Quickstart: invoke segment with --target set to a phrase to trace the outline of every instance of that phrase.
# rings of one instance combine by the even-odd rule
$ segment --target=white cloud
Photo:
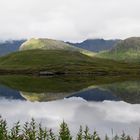
[[[54,38],[63,40],[67,40],[78,41],[88,38],[96,38],[100,37],[109,38],[125,38],[131,36],[140,36],[140,8],[139,10],[140,5],[140,1],[138,0],[78,0],[29,0],[0,0],[0,39],[19,38],[42,37]]]

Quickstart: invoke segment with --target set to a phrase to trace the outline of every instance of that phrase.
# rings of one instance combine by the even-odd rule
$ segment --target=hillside
[[[139,68],[140,68],[139,64],[131,64],[120,61],[120,62],[108,59],[123,60],[121,57],[122,56],[125,56],[126,52],[133,52],[137,53],[139,52],[138,48],[139,48],[137,44],[139,44],[139,38],[132,38],[125,41],[121,41],[121,42],[117,44],[116,48],[114,48],[110,51],[105,52],[98,55],[89,51],[83,50],[85,49],[80,49],[70,45],[62,41],[55,40],[49,39],[31,39],[22,44],[20,48],[20,51],[4,56],[0,58],[0,73],[2,74],[7,73],[14,74],[12,73],[19,74],[88,74],[105,75],[134,74],[138,74],[139,72]],[[131,48],[131,44],[134,45],[133,49]],[[122,55],[120,56],[120,52]],[[131,55],[134,53],[130,54]],[[117,59],[114,58],[119,58]]]
[[[68,42],[69,44],[77,47],[80,48],[95,52],[104,51],[105,50],[109,50],[113,48],[115,44],[119,42],[120,40],[115,39],[117,40],[111,40],[97,39],[88,39],[84,41],[79,43],[74,43]]]
[[[30,39],[22,44],[19,49],[20,50],[30,50],[35,49],[50,50],[59,50],[74,51],[79,52],[86,55],[90,56],[94,56],[96,54],[92,52],[90,52],[90,51],[78,48],[77,48],[62,41],[50,39],[45,39],[41,38],[37,39],[33,38],[31,39]]]
[[[83,49],[95,52],[103,51],[104,50],[108,50],[112,48],[119,40],[115,40],[111,39],[113,40],[96,39],[88,39],[80,43],[70,43],[71,42],[64,43],[63,41],[59,41],[59,43],[60,44],[62,45],[60,46],[68,46],[69,43],[69,47],[70,46],[73,46]],[[28,41],[24,40],[6,40],[8,41],[0,42],[0,56],[2,56],[19,50],[20,49],[24,49],[22,48],[20,47],[22,46],[26,47],[25,46],[23,43],[25,42],[27,43],[24,43],[29,45],[29,39]],[[58,42],[56,43],[55,44],[56,40],[48,39],[48,42],[50,42],[54,43],[53,47],[59,46],[57,44]],[[34,47],[35,43],[36,42],[40,42],[34,39],[31,39],[30,42],[31,40],[30,45],[32,41],[33,44],[31,46],[33,45]]]
[[[0,56],[2,56],[13,52],[18,51],[18,50],[20,46],[25,40],[15,40],[9,41],[9,40],[4,42],[0,42]]]
[[[130,66],[126,63],[118,62],[112,60],[102,59],[94,57],[90,57],[75,51],[55,50],[45,50],[35,49],[33,50],[29,50],[16,52],[0,58],[0,70],[1,74],[4,73],[8,73],[25,74],[29,73],[34,74],[32,73],[37,74],[41,72],[45,72],[55,74],[94,74],[98,75],[121,74],[135,74],[140,71],[139,70],[139,65],[134,65],[136,64]]]
[[[129,38],[119,42],[120,43],[115,44],[117,45],[109,51],[103,52],[97,55],[98,56],[102,57],[103,58],[107,58],[117,60],[121,60],[135,62],[139,62],[140,60],[140,37],[132,37],[130,38]]]

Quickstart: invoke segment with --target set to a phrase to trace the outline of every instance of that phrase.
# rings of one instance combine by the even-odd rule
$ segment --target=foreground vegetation
[[[100,137],[95,129],[93,133],[91,133],[89,132],[89,128],[86,126],[84,130],[82,127],[81,125],[79,130],[76,136],[72,136],[68,126],[64,121],[60,124],[60,127],[56,135],[52,129],[48,129],[44,127],[40,124],[37,124],[33,118],[31,121],[32,122],[27,122],[23,125],[25,126],[21,126],[19,122],[15,123],[13,127],[10,129],[8,128],[6,120],[5,120],[0,117],[0,140],[73,140],[71,139],[80,140],[102,140],[100,139],[109,140],[109,139],[116,140],[133,140],[133,138],[131,136],[127,135],[123,132],[122,133],[120,136],[116,135],[111,138],[109,138],[106,134],[104,138],[100,138]]]

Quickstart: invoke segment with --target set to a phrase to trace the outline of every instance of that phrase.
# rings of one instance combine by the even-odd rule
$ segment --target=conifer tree
[[[3,120],[1,116],[0,117],[0,140],[8,140],[8,136],[7,125],[6,120]]]
[[[105,140],[109,140],[109,138],[106,133],[105,138]]]
[[[59,135],[59,140],[72,140],[72,135],[71,137],[70,131],[66,123],[63,121],[60,126]]]
[[[77,134],[76,140],[82,140],[83,136],[83,130],[81,125],[79,131]]]
[[[92,137],[90,133],[89,134],[89,130],[88,126],[86,126],[83,137],[84,139],[85,140],[91,140],[91,136]]]
[[[53,132],[51,128],[49,131],[49,137],[50,135],[49,139],[52,140],[56,140],[55,134]]]
[[[20,123],[18,121],[15,125],[15,127],[14,125],[10,132],[10,137],[9,135],[10,140],[22,140],[23,139],[21,134],[20,136]]]
[[[95,130],[92,137],[92,140],[100,140],[100,139],[99,135],[98,135],[96,130]]]

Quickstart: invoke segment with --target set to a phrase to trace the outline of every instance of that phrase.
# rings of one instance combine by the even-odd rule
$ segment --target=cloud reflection
[[[39,122],[41,122],[48,127],[53,129],[56,130],[61,122],[64,120],[68,123],[73,134],[75,134],[80,125],[84,125],[82,126],[88,125],[90,129],[91,130],[92,130],[96,129],[102,136],[106,134],[107,132],[110,136],[111,134],[111,128],[115,129],[114,130],[114,133],[118,133],[120,134],[123,130],[131,135],[135,137],[138,135],[138,129],[140,125],[140,105],[138,104],[129,104],[121,101],[119,102],[112,101],[96,102],[88,102],[84,100],[81,98],[71,98],[67,99],[48,102],[35,102],[23,101],[15,100],[9,101],[11,100],[2,99],[0,102],[0,114],[5,118],[8,120],[9,125],[13,124],[14,122],[19,120],[23,122],[28,121],[33,117],[34,118]]]

